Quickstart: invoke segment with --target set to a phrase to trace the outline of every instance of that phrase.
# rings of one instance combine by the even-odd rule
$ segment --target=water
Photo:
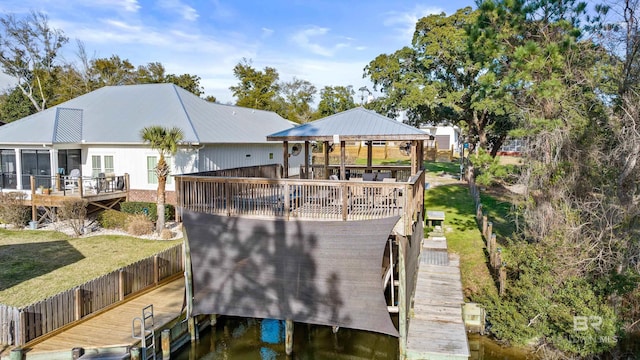
[[[390,336],[369,332],[342,328],[335,334],[330,327],[295,323],[293,355],[288,358],[285,353],[284,344],[284,322],[272,320],[264,321],[252,319],[229,317],[220,317],[214,329],[210,329],[202,333],[198,342],[192,345],[186,345],[170,358],[179,360],[234,359],[250,360],[309,359],[317,360],[330,359],[372,359],[381,360],[398,358],[398,339]],[[470,360],[515,360],[536,359],[535,355],[523,349],[504,347],[484,336],[469,334]],[[626,339],[621,339],[611,354],[601,356],[602,359],[637,359],[640,355],[640,334],[635,334]]]
[[[369,332],[341,328],[334,334],[331,327],[294,323],[294,334],[293,355],[288,358],[285,353],[284,336],[284,322],[277,322],[271,319],[268,324],[263,324],[262,320],[230,317],[220,317],[214,329],[201,333],[200,340],[194,345],[187,345],[170,359],[189,360],[212,359],[274,360],[281,359],[311,359],[315,360],[330,359],[372,359],[389,360],[398,358],[398,339],[391,336]]]

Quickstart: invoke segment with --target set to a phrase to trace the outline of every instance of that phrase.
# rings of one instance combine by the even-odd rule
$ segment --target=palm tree
[[[156,228],[159,235],[164,228],[165,224],[165,191],[166,181],[170,171],[165,159],[165,155],[173,155],[177,152],[178,144],[184,137],[183,131],[179,128],[175,127],[169,129],[159,126],[150,126],[142,129],[140,135],[144,142],[150,144],[152,149],[158,150],[160,156],[155,169],[158,181],[157,196],[157,218]]]

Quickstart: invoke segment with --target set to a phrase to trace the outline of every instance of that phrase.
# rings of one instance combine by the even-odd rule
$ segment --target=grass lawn
[[[0,230],[0,299],[0,303],[12,306],[25,306],[76,286],[180,243],[182,240],[165,241],[147,240],[124,236],[105,235],[83,238],[73,238],[59,232],[34,230]]]
[[[463,184],[451,184],[433,187],[425,192],[425,209],[444,211],[446,215],[443,227],[447,238],[449,251],[459,255],[464,295],[469,299],[474,294],[485,293],[497,293],[496,286],[488,270],[485,245],[475,219],[475,206],[467,186]],[[488,209],[491,205],[483,205]]]

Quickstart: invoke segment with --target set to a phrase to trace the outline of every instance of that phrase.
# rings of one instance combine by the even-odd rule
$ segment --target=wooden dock
[[[447,253],[446,239],[442,237],[430,237],[424,241],[421,255],[414,300],[414,314],[410,320],[407,339],[407,359],[455,360],[460,359],[468,359],[470,355],[467,337],[462,315],[462,306],[464,302],[459,267],[459,256]]]
[[[184,295],[184,278],[178,278],[95,316],[88,319],[75,326],[69,328],[51,336],[45,336],[43,340],[39,340],[26,344],[24,351],[26,360],[47,359],[71,359],[72,349],[77,348],[92,349],[134,346],[140,341],[132,337],[132,322],[134,318],[142,316],[142,309],[148,305],[153,304],[154,316],[154,327],[158,328],[176,319],[181,313]]]

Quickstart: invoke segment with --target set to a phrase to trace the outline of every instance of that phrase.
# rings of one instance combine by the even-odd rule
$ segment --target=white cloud
[[[90,6],[97,7],[114,9],[117,11],[122,10],[126,12],[137,12],[141,7],[137,0],[93,0],[90,2],[81,2],[85,6]]]
[[[261,30],[262,35],[260,36],[263,38],[267,38],[272,36],[275,31],[275,30],[268,28],[265,27],[261,28]]]
[[[177,12],[184,19],[188,21],[194,21],[198,19],[199,15],[197,11],[192,7],[183,3],[178,0],[163,0],[159,1],[158,5],[163,8],[172,12]]]
[[[406,43],[406,42],[410,43],[412,39],[416,24],[420,18],[430,15],[443,13],[444,9],[437,7],[426,7],[418,5],[409,11],[401,12],[397,12],[395,11],[387,13],[386,19],[383,23],[384,26],[390,27],[395,29],[399,37]]]
[[[313,42],[312,39],[316,39],[324,36],[328,34],[329,30],[328,28],[315,26],[299,31],[290,38],[299,46],[315,54],[327,57],[330,57],[334,55],[338,49],[348,47],[349,43],[338,43],[330,47],[324,46],[316,42]]]

